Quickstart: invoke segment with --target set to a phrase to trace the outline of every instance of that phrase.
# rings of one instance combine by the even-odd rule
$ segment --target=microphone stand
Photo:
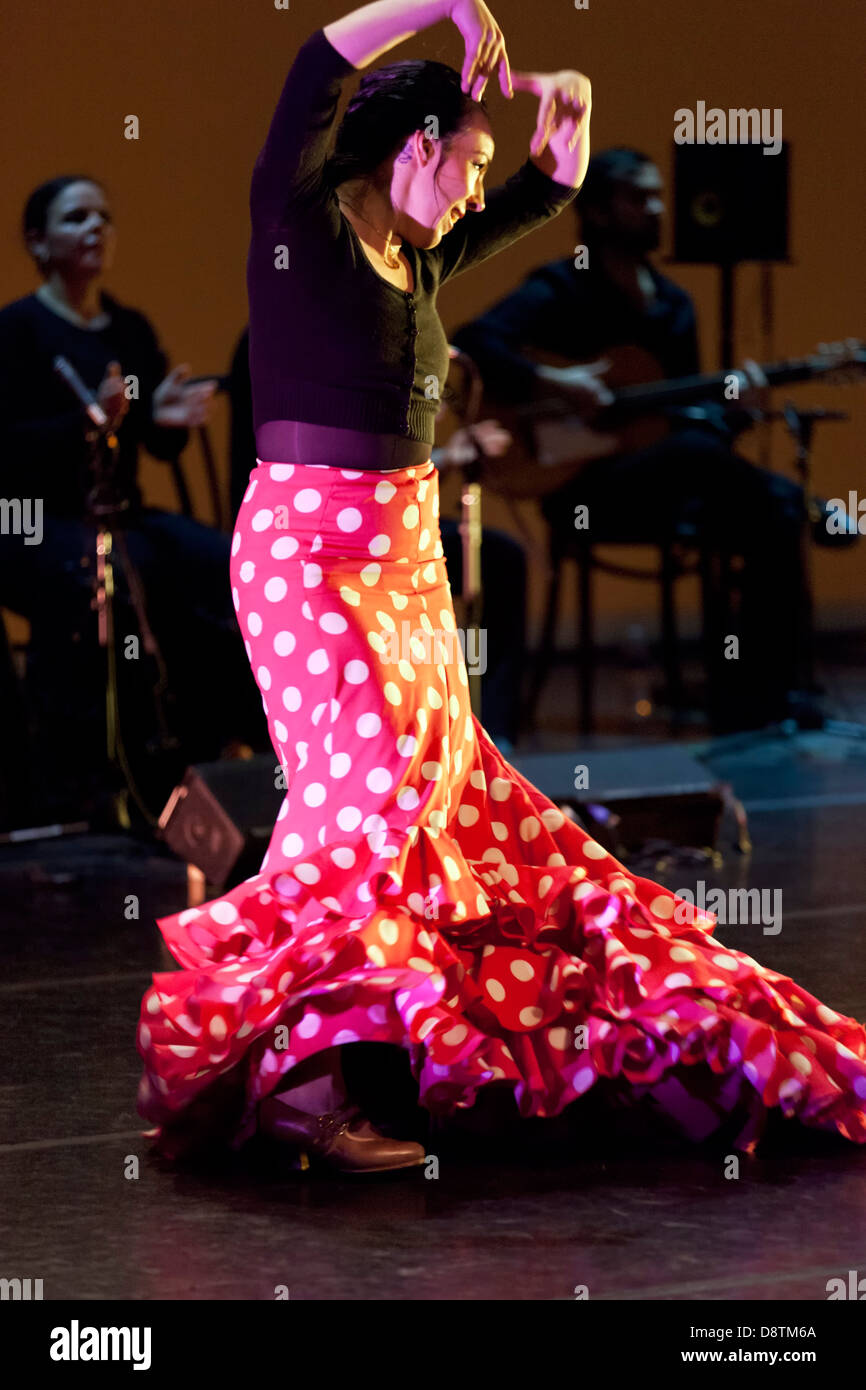
[[[159,731],[156,741],[149,744],[150,752],[164,753],[178,749],[179,741],[171,734],[165,717],[164,700],[168,697],[167,674],[161,652],[148,620],[143,586],[126,544],[122,514],[129,509],[129,498],[120,495],[117,484],[117,457],[119,442],[103,411],[67,364],[65,369],[55,358],[55,368],[86,408],[89,424],[84,433],[90,456],[89,469],[94,482],[86,498],[85,522],[96,530],[96,563],[91,606],[97,613],[98,644],[105,652],[106,753],[109,767],[113,770],[116,783],[110,794],[115,825],[124,830],[131,829],[127,798],[131,796],[147,824],[155,830],[159,822],[143,802],[131,771],[121,729],[118,688],[114,612],[115,586],[113,557],[115,546],[123,564],[144,650],[155,662],[160,675],[153,689],[155,710]]]

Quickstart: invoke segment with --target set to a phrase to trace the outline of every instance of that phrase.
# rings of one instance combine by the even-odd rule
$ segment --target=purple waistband
[[[267,461],[331,466],[372,471],[392,471],[418,466],[427,462],[431,458],[432,446],[391,434],[380,434],[295,421],[279,420],[265,423],[256,430],[256,452],[258,457]]]

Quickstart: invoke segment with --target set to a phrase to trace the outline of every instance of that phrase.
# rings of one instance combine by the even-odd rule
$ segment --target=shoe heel
[[[304,1150],[299,1150],[292,1158],[290,1164],[291,1168],[298,1171],[308,1171],[310,1168],[310,1161],[308,1153]]]

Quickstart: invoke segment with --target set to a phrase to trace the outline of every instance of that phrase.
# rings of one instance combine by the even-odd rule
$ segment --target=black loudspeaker
[[[159,819],[161,837],[184,862],[199,869],[208,882],[225,892],[259,871],[285,794],[285,781],[282,769],[272,754],[246,759],[230,759],[188,767],[179,785],[173,790]]]
[[[721,264],[745,261],[773,262],[788,261],[789,146],[784,141],[777,155],[765,155],[761,144],[701,145],[674,145],[674,261]]]
[[[715,847],[726,799],[724,791],[707,770],[679,745],[671,744],[632,749],[527,755],[510,759],[516,769],[555,803],[574,806],[584,827],[601,844],[617,857],[640,850],[648,841],[659,840],[676,846],[703,849]]]

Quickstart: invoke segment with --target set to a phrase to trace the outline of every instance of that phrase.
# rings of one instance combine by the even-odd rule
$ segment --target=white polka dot
[[[307,589],[318,587],[321,583],[323,575],[321,566],[314,562],[305,562],[303,566],[303,578],[304,588]]]
[[[518,829],[520,838],[525,841],[532,841],[537,837],[541,829],[541,822],[534,816],[524,818],[520,821]]]
[[[355,807],[350,806],[341,809],[338,813],[336,818],[338,827],[347,832],[352,832],[360,825],[362,818],[362,813]]]
[[[383,480],[377,484],[374,494],[375,500],[380,503],[387,503],[392,499],[396,492],[396,488],[392,483]]]
[[[317,883],[321,877],[320,872],[316,866],[308,863],[302,863],[294,867],[292,871],[300,882],[310,885]]]
[[[414,809],[419,805],[420,799],[417,791],[412,787],[405,787],[397,795],[397,804],[401,810],[410,811]]]
[[[263,625],[262,618],[258,613],[250,612],[247,617],[247,628],[251,635],[257,636],[261,633]]]
[[[479,813],[478,809],[472,806],[464,804],[459,807],[458,814],[458,820],[461,825],[468,827],[476,823],[479,818]]]
[[[386,699],[392,704],[396,706],[400,704],[402,700],[402,693],[399,687],[393,682],[387,682],[383,691]]]
[[[251,523],[252,530],[256,532],[261,532],[267,529],[272,523],[274,519],[274,513],[269,509],[265,508],[257,511],[253,517]]]
[[[659,895],[653,899],[650,905],[650,912],[654,915],[663,919],[667,920],[672,918],[676,907],[676,903],[672,897],[665,895]]]
[[[344,669],[344,678],[350,684],[359,685],[368,679],[370,674],[369,667],[361,660],[356,659],[347,663]]]
[[[520,1010],[518,1017],[521,1024],[526,1027],[533,1027],[537,1025],[543,1017],[543,1010],[536,1006],[527,1006]]]
[[[284,744],[288,739],[288,729],[280,720],[274,719],[274,732],[279,743]]]
[[[280,601],[285,597],[288,587],[286,580],[280,576],[274,576],[268,579],[264,587],[264,593],[267,600],[271,602],[276,602]]]
[[[317,1014],[307,1013],[296,1026],[296,1030],[299,1035],[304,1038],[314,1037],[320,1031],[321,1025],[321,1019]]]
[[[239,572],[239,576],[242,582],[248,583],[254,578],[255,572],[255,564],[251,561],[244,561],[241,566]]]
[[[499,981],[492,979],[488,979],[485,983],[485,988],[492,999],[497,1002],[501,1002],[505,998],[506,992],[503,986]]]
[[[307,661],[307,670],[314,675],[321,674],[329,668],[329,660],[325,649],[316,649],[309,657]]]
[[[288,464],[272,464],[269,469],[270,477],[273,481],[280,482],[289,480],[293,476],[294,470],[294,465]]]
[[[524,982],[534,979],[535,971],[531,962],[523,959],[518,959],[511,962],[510,966],[510,970],[513,976],[517,979]]]
[[[227,1025],[224,1019],[218,1016],[213,1016],[209,1023],[209,1032],[211,1036],[217,1040],[223,1040],[228,1032]]]
[[[224,925],[228,925],[237,921],[239,917],[238,909],[232,903],[224,902],[216,902],[209,909],[209,914],[212,919],[218,923]]]
[[[323,804],[326,798],[326,789],[322,783],[312,783],[304,790],[303,797],[305,804],[311,807],[317,807]]]
[[[364,567],[361,572],[361,580],[368,588],[377,583],[381,576],[381,566],[375,562],[371,562]]]
[[[491,780],[489,791],[491,798],[496,801],[504,801],[511,795],[512,787],[510,781],[499,777],[496,777]]]
[[[297,711],[301,705],[301,695],[299,689],[290,686],[284,689],[282,695],[282,700],[285,708],[292,712]]]
[[[351,767],[351,759],[349,755],[343,751],[332,756],[330,760],[330,774],[332,778],[341,779],[349,774]]]
[[[307,488],[297,493],[294,502],[295,508],[302,513],[309,513],[315,510],[321,505],[322,499],[320,494],[313,489]]]
[[[726,954],[717,954],[712,957],[713,963],[717,965],[722,969],[733,971],[738,970],[738,961],[733,957]]]
[[[412,504],[405,508],[402,518],[404,527],[411,529],[418,526],[420,515],[418,505]]]
[[[270,671],[263,665],[258,667],[257,672],[257,681],[260,687],[265,690],[269,690],[272,684]]]
[[[340,511],[337,516],[337,525],[340,530],[345,533],[351,533],[357,531],[362,524],[363,519],[361,513],[355,508],[350,507]]]
[[[376,736],[380,731],[382,727],[382,721],[379,715],[372,713],[365,713],[359,717],[356,723],[356,730],[359,736],[365,738],[371,738]]]
[[[597,843],[591,839],[587,839],[582,848],[582,852],[586,857],[597,860],[604,859],[607,855],[607,851]]]
[[[443,771],[441,763],[437,761],[425,761],[421,767],[422,774],[428,781],[438,781],[442,776]]]
[[[389,771],[383,767],[376,767],[367,776],[366,781],[366,785],[371,792],[381,794],[390,790],[393,780]]]
[[[668,989],[676,989],[690,986],[692,982],[689,976],[682,972],[675,972],[665,977],[664,984]]]
[[[390,538],[384,534],[379,534],[372,539],[368,546],[368,550],[371,555],[375,557],[380,557],[388,552],[390,545]]]
[[[288,858],[294,858],[303,852],[304,847],[304,843],[300,835],[296,833],[291,833],[284,838],[281,845],[282,853]]]
[[[236,530],[233,536],[231,551],[232,557],[236,556],[240,547],[242,541],[242,537],[240,531]]]
[[[348,627],[348,622],[342,615],[335,613],[324,613],[319,620],[319,624],[322,629],[332,635],[339,635],[346,631]]]
[[[405,758],[409,758],[417,751],[418,743],[414,736],[405,734],[401,734],[397,740],[397,750],[400,756]]]
[[[281,537],[273,543],[270,549],[270,553],[273,558],[280,560],[288,558],[295,554],[299,547],[299,541],[294,537]]]
[[[396,945],[399,939],[399,930],[396,922],[389,919],[385,919],[379,924],[378,931],[383,942],[387,945],[391,946]]]

